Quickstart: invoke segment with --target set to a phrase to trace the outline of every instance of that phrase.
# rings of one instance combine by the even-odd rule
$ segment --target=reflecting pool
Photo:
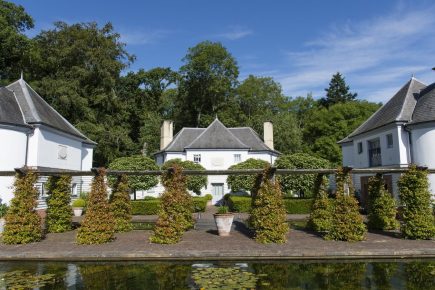
[[[0,262],[0,289],[166,289],[310,289],[422,289],[426,290],[435,289],[435,260],[400,260],[396,261],[344,261],[336,262],[304,261],[262,261],[244,262],[222,261],[179,262]]]

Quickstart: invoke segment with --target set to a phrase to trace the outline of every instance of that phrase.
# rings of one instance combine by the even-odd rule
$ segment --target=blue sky
[[[312,92],[315,97],[322,97],[332,75],[338,71],[343,73],[352,90],[358,93],[359,98],[379,102],[388,100],[412,75],[426,83],[435,82],[435,72],[431,71],[435,64],[435,2],[426,0],[416,1],[353,1],[337,0],[333,1],[309,0],[291,1],[223,0],[215,1],[193,0],[152,1],[66,0],[13,0],[22,5],[35,18],[36,26],[28,35],[35,35],[42,29],[50,29],[54,21],[64,21],[68,23],[95,21],[102,24],[110,21],[121,35],[128,51],[138,57],[129,70],[148,69],[159,66],[177,69],[183,64],[181,60],[189,48],[203,40],[220,41],[237,59],[240,69],[240,81],[250,74],[272,77],[281,84],[286,95],[294,97]]]

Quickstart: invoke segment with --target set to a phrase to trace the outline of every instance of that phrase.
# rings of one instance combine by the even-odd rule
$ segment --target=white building
[[[10,171],[25,166],[36,169],[47,170],[90,170],[93,162],[93,150],[96,143],[90,140],[80,132],[48,104],[22,79],[21,79],[5,87],[0,87],[0,171]],[[13,177],[0,177],[0,197],[3,202],[9,202],[13,196]],[[72,192],[76,196],[81,190],[88,191],[89,182],[84,177],[73,177]],[[44,178],[39,178],[37,186],[40,192],[40,202],[39,207],[44,207],[44,198],[46,193],[44,189]]]
[[[172,121],[164,121],[161,130],[161,150],[155,154],[156,161],[158,165],[162,165],[165,161],[178,158],[184,160],[189,160],[201,164],[206,170],[224,170],[235,164],[242,162],[250,158],[265,160],[272,164],[280,153],[274,150],[273,143],[273,126],[271,122],[264,122],[264,142],[252,128],[248,127],[226,128],[217,118],[206,128],[183,128],[173,137],[173,125]],[[202,190],[202,195],[209,193],[213,195],[213,201],[215,202],[221,199],[225,193],[231,192],[226,182],[227,175],[208,176],[208,184],[206,188]]]
[[[357,129],[344,139],[339,142],[342,148],[343,158],[343,165],[355,168],[390,167],[407,167],[410,163],[435,169],[435,83],[428,86],[412,77],[396,94]],[[367,184],[369,175],[354,175],[353,180],[356,189],[360,191],[363,204],[367,202]],[[397,182],[399,174],[384,175],[388,190],[398,199],[398,193]],[[435,175],[429,175],[432,193],[435,194]]]

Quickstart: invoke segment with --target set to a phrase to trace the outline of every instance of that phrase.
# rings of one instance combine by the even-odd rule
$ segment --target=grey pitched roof
[[[28,126],[25,121],[19,105],[18,104],[14,94],[9,90],[3,87],[0,87],[0,123],[27,127]]]
[[[184,148],[189,149],[250,149],[250,147],[245,144],[241,141],[227,128],[216,118],[203,132],[188,145]]]
[[[380,108],[368,119],[349,135],[337,143],[343,143],[351,141],[353,137],[373,130],[388,124],[396,122],[408,122],[412,119],[412,115],[417,102],[420,91],[426,87],[426,85],[412,77],[391,99]]]
[[[5,87],[14,94],[17,104],[21,110],[25,123],[30,125],[35,124],[42,124],[53,128],[68,134],[73,135],[81,139],[86,143],[93,144],[97,144],[89,139],[79,131],[63,117],[40,96],[22,79],[21,79]]]
[[[175,152],[180,152],[184,151],[185,147],[192,143],[192,141],[196,139],[205,129],[206,128],[183,128],[174,136],[173,141],[162,151]]]
[[[251,151],[275,151],[266,146],[266,145],[252,128],[248,127],[238,127],[236,128],[229,128],[230,132],[232,132],[239,140],[245,144],[250,147]]]
[[[435,83],[434,83],[422,90],[414,111],[412,117],[412,121],[408,124],[414,124],[426,122],[435,121]]]
[[[269,151],[278,154],[280,153],[267,147],[255,131],[249,127],[227,128],[216,118],[208,128],[183,128],[175,135],[173,141],[165,148],[161,152],[182,152],[186,149],[247,149],[251,151]]]

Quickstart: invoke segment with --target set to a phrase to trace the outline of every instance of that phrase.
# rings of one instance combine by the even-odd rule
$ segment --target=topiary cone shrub
[[[131,231],[133,228],[131,222],[132,217],[131,212],[130,191],[128,185],[128,181],[126,175],[119,175],[112,191],[110,198],[110,207],[115,219],[115,232],[124,232]]]
[[[435,235],[435,222],[431,207],[429,184],[427,177],[427,170],[422,169],[412,165],[407,172],[401,176],[398,183],[400,195],[400,199],[403,206],[403,210],[402,214],[403,218],[403,223],[401,227],[401,231],[404,237],[408,239],[432,239]]]
[[[328,197],[327,188],[328,178],[322,174],[318,174],[315,181],[315,186],[314,190],[315,196],[315,200],[311,211],[308,225],[315,231],[320,232],[327,232],[331,229],[332,225],[333,205],[331,201]]]
[[[159,216],[154,229],[154,234],[150,238],[151,242],[162,244],[173,244],[179,242],[184,232],[188,229],[192,227],[194,223],[192,215],[193,213],[193,200],[186,187],[186,181],[185,176],[182,175],[182,168],[178,165],[174,164],[173,169],[164,173],[162,177],[162,183],[165,187],[165,191],[161,198],[161,207],[159,211]]]
[[[72,209],[70,204],[71,202],[71,176],[61,175],[63,176],[52,176],[48,178],[47,185],[48,192],[49,196],[47,199],[47,215],[46,219],[47,231],[53,233],[58,233],[67,231],[71,230],[71,225]]]
[[[108,200],[107,188],[105,182],[106,170],[103,168],[99,168],[96,175],[92,181],[91,190],[88,197],[87,208],[86,214],[78,231],[76,240],[78,244],[100,244],[108,242],[113,239],[115,228],[115,223],[113,214],[112,214]]]
[[[193,191],[197,195],[201,195],[201,189],[207,186],[207,182],[208,178],[206,175],[188,175],[190,176],[185,176],[185,180],[187,189]],[[174,158],[176,159],[171,159],[167,161],[162,165],[161,170],[167,170],[177,164],[180,168],[188,170],[197,170],[204,171],[205,169],[201,164],[195,163],[192,161],[186,160],[184,161],[179,158]]]
[[[336,178],[336,198],[332,218],[332,226],[325,239],[329,240],[352,241],[360,241],[364,239],[365,234],[367,231],[366,226],[364,225],[362,217],[359,212],[358,202],[354,196],[354,192],[351,181],[350,175],[348,170],[341,167],[337,169]],[[345,194],[345,185],[347,185],[348,192]]]
[[[2,241],[7,244],[23,244],[40,241],[43,236],[41,225],[41,219],[35,210],[37,203],[38,192],[34,185],[38,178],[36,174],[30,171],[25,174],[17,174],[15,178],[14,187],[14,197],[11,201],[11,203],[5,218],[5,225],[2,237]]]
[[[249,223],[255,233],[255,241],[262,243],[286,243],[286,235],[289,230],[288,224],[286,222],[286,213],[283,201],[283,194],[278,183],[271,180],[272,168],[269,166],[264,169],[263,173],[258,175],[252,194],[252,208]]]
[[[381,174],[377,174],[377,175],[369,179],[368,190],[369,199],[368,206],[368,226],[370,229],[389,230],[397,229],[399,225],[398,221],[396,219],[396,213],[397,213],[395,200],[390,194],[384,187],[384,182]]]

